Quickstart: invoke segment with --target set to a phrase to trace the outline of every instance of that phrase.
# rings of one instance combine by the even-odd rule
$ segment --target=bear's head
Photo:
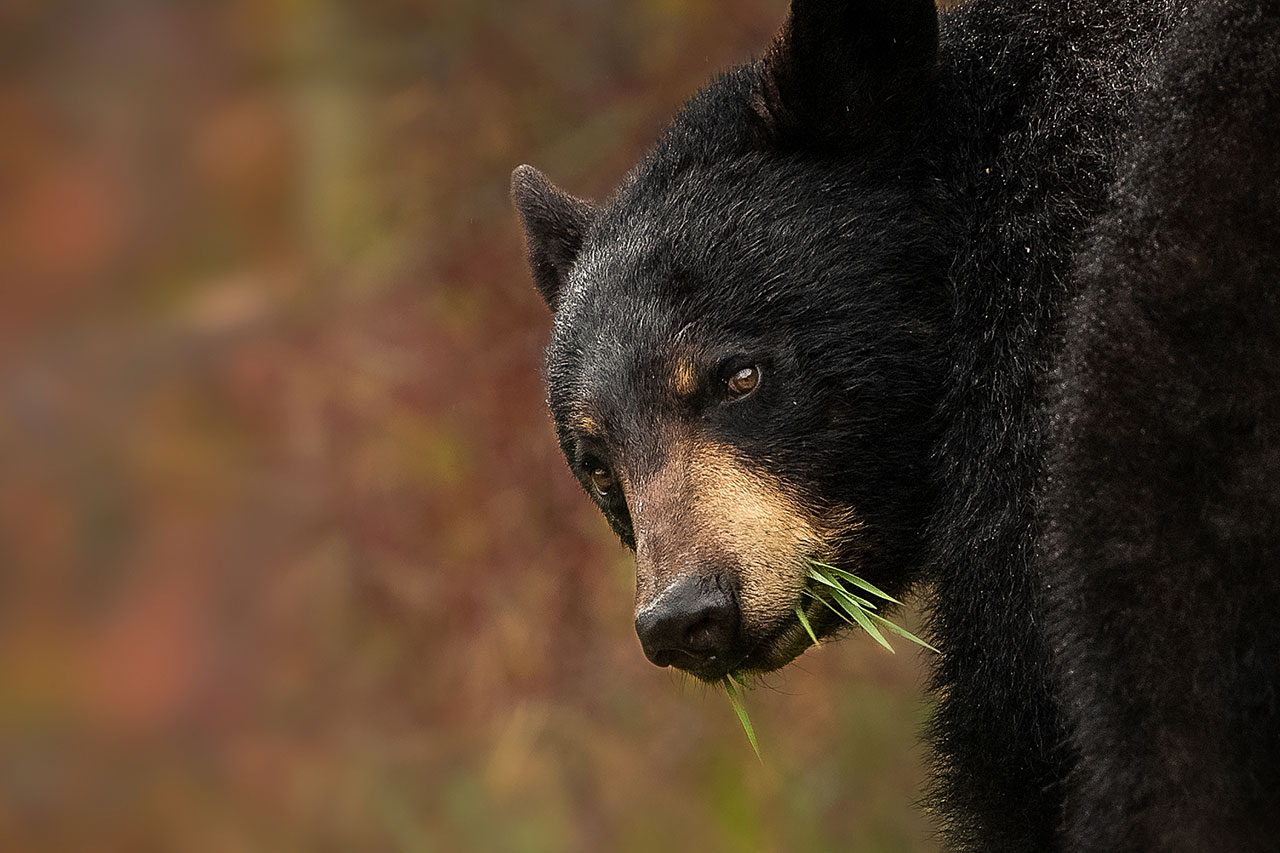
[[[839,620],[804,594],[811,559],[845,568],[894,593],[912,583],[933,495],[930,464],[943,373],[946,259],[926,132],[935,86],[937,23],[932,0],[795,0],[785,28],[764,59],[725,74],[687,104],[659,142],[610,199],[599,205],[571,197],[526,165],[513,173],[513,196],[525,228],[534,282],[555,316],[546,369],[550,406],[567,462],[637,561],[636,627],[647,657],[712,681],[731,671],[766,671],[782,666],[806,648],[807,636],[794,611],[802,604],[815,631],[834,632]]]

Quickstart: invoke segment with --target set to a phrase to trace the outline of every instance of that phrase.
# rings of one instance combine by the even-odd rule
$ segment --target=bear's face
[[[555,315],[546,368],[550,404],[567,462],[637,560],[636,627],[648,658],[714,681],[732,670],[775,670],[804,649],[809,640],[794,611],[800,605],[818,632],[835,631],[837,618],[804,593],[812,559],[836,565],[895,592],[910,583],[922,527],[932,502],[928,468],[941,378],[943,249],[930,238],[937,200],[927,175],[895,133],[860,124],[854,137],[868,139],[842,154],[796,146],[793,117],[801,108],[778,93],[784,41],[770,60],[729,74],[688,104],[656,149],[607,203],[598,207],[563,194],[528,166],[516,171],[512,188],[526,227],[535,281]]]

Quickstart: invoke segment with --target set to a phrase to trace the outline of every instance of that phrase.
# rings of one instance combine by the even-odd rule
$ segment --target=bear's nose
[[[721,589],[714,579],[694,575],[677,582],[637,614],[635,624],[645,655],[651,662],[660,667],[673,666],[689,670],[723,669],[727,671],[732,662],[728,660],[738,632],[739,611],[733,599]]]

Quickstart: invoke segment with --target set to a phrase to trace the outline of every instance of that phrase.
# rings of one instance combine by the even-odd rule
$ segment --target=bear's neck
[[[943,652],[932,682],[939,700],[932,733],[941,768],[934,793],[957,820],[952,836],[963,848],[1052,850],[1061,807],[1060,780],[1071,760],[1050,690],[1052,660],[1039,624],[1040,580],[1033,553],[1037,523],[1033,507],[1042,451],[1044,381],[1052,367],[1056,326],[1072,291],[1072,258],[1104,205],[1141,68],[1117,68],[1118,57],[1150,54],[1133,42],[1159,37],[1161,14],[1148,3],[999,3],[976,0],[942,17],[941,93],[938,108],[939,174],[947,176],[956,247],[950,272],[952,372],[941,415],[946,428],[937,454],[943,497],[931,527],[935,632]],[[1098,33],[1126,33],[1124,45],[1100,40]]]

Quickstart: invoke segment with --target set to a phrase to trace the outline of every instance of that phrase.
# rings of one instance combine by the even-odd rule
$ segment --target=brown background
[[[538,0],[534,2],[6,0],[0,6],[0,842],[2,850],[932,850],[926,819],[913,808],[923,773],[914,733],[923,714],[919,659],[905,643],[895,658],[862,637],[812,651],[747,698],[765,757],[757,763],[723,695],[646,664],[631,628],[632,564],[565,470],[545,412],[538,370],[550,320],[531,287],[506,186],[511,168],[528,160],[578,195],[605,194],[684,98],[714,72],[763,48],[784,16],[785,0]]]

